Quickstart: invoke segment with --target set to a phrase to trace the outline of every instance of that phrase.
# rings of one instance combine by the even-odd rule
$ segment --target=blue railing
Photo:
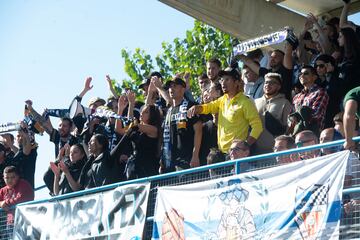
[[[226,167],[231,166],[235,166],[235,170],[234,174],[238,174],[242,172],[239,164],[249,162],[257,162],[263,160],[269,159],[273,159],[279,156],[294,154],[306,151],[316,150],[324,148],[328,148],[342,145],[344,142],[344,140],[338,140],[336,141],[299,148],[273,153],[264,154],[255,156],[248,157],[241,159],[234,160],[203,166],[195,168],[188,169],[177,172],[173,172],[149,177],[121,182],[99,187],[57,196],[45,199],[37,200],[30,202],[20,204],[18,205],[29,204],[38,204],[40,203],[57,201],[90,194],[101,192],[108,190],[113,189],[119,186],[130,184],[142,183],[147,182],[159,182],[168,179],[174,178],[178,179],[182,176],[186,176],[193,175],[212,169],[217,169]],[[344,194],[360,193],[360,187],[355,186],[350,188],[342,190]],[[147,221],[150,222],[154,219],[151,213],[147,218]],[[154,204],[154,199],[149,198],[149,205]],[[179,182],[172,184],[169,185],[186,184],[186,182]],[[360,141],[360,137],[355,137],[353,140],[357,142]],[[45,187],[45,185],[37,188],[34,190],[39,190]],[[1,218],[0,220],[0,228],[1,226]]]

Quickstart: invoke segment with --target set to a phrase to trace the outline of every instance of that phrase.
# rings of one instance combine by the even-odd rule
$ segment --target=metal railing
[[[30,202],[21,204],[37,204],[47,202],[52,202],[105,191],[124,185],[137,183],[150,182],[151,184],[147,210],[147,219],[144,234],[144,239],[151,239],[154,212],[156,196],[158,187],[165,186],[172,186],[204,181],[217,178],[238,174],[242,172],[245,167],[249,171],[253,171],[278,165],[276,161],[276,157],[284,156],[292,154],[298,154],[305,151],[318,150],[343,145],[344,139],[332,142],[305,147],[278,152],[259,155],[236,160],[228,161],[175,172],[138,179],[112,184],[96,188],[71,193],[50,198]],[[360,206],[349,214],[342,213],[340,232],[339,239],[349,239],[360,238]],[[358,158],[352,161],[352,169],[351,174],[352,178],[351,183],[346,183],[343,192],[343,199],[346,203],[350,199],[360,199],[360,162]],[[0,208],[0,239],[10,239],[1,235],[6,227],[6,213]],[[360,141],[360,137],[355,137],[355,141]],[[36,189],[41,189],[45,186],[42,186]]]

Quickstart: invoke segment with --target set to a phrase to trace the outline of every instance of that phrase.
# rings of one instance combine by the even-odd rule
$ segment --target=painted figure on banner
[[[226,240],[230,240],[249,239],[253,238],[256,231],[256,227],[254,221],[253,215],[245,206],[245,202],[248,200],[249,192],[240,186],[240,180],[238,179],[236,180],[232,180],[227,183],[230,188],[226,191],[222,192],[218,197],[224,205],[222,214],[217,231],[217,239]]]

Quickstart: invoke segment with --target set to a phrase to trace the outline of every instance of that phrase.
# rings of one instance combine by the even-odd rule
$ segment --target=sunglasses
[[[319,64],[315,65],[316,69],[318,66],[320,68],[324,68],[325,66],[325,64]]]
[[[237,147],[233,147],[235,148],[230,148],[230,152],[235,151],[236,152],[240,151],[244,151],[248,150],[243,148]]]
[[[299,76],[303,75],[306,76],[310,75],[310,72],[306,71],[302,72],[300,72]]]
[[[308,139],[310,140],[306,140],[300,141],[295,143],[298,148],[303,147],[305,143],[308,143],[314,140],[312,139]]]

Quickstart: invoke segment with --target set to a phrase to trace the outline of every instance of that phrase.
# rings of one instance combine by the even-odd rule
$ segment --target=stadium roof
[[[340,15],[343,4],[342,0],[249,0],[158,0],[182,12],[233,35],[242,40],[252,38],[278,30],[286,26],[292,26],[298,33],[302,28],[305,20],[305,16],[309,11],[318,16],[323,16],[327,19]],[[354,14],[360,10],[360,0],[352,0],[350,14]]]

